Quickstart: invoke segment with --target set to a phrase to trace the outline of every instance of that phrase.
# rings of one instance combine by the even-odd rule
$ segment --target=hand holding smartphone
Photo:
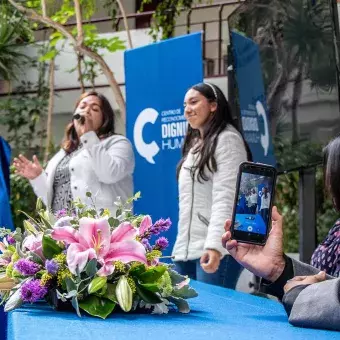
[[[269,165],[247,162],[240,164],[237,182],[234,205],[231,229],[232,238],[240,242],[264,245],[266,242],[270,228],[272,206],[274,197],[276,178],[276,169]]]

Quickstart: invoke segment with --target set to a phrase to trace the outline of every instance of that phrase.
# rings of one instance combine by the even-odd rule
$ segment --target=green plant
[[[7,129],[6,139],[12,145],[12,156],[15,157],[21,152],[30,158],[34,153],[40,158],[43,154],[43,141],[45,138],[44,119],[46,115],[49,91],[46,85],[46,64],[33,62],[29,64],[33,68],[38,68],[39,77],[36,84],[24,81],[16,89],[17,95],[10,95],[5,99],[0,102],[0,124]],[[36,197],[28,181],[22,178],[14,173],[14,169],[12,166],[10,175],[11,191],[10,203],[12,209],[14,224],[17,227],[22,227],[24,216],[20,211],[34,211]],[[29,94],[26,92],[34,92],[34,94]],[[41,53],[45,53],[42,49]]]
[[[299,192],[299,174],[297,171],[286,174],[280,175],[277,182],[276,191],[275,203],[282,214],[284,218],[284,248],[285,252],[299,252],[299,206],[298,202]],[[317,218],[316,222],[317,232],[317,239],[318,243],[322,242],[335,222],[340,217],[339,213],[334,210],[331,198],[325,193],[322,167],[318,167],[316,173],[316,193],[317,199],[316,210]]]
[[[0,102],[0,110],[2,113],[0,116],[0,124],[7,127],[7,141],[10,142],[14,150],[14,156],[22,152],[41,152],[42,143],[41,142],[45,136],[45,131],[41,126],[41,121],[46,114],[48,102],[48,90],[45,84],[35,84],[23,81],[20,86],[16,89],[18,95],[10,96],[5,100]],[[33,95],[27,93],[27,91],[36,91]]]
[[[10,201],[12,212],[13,221],[15,227],[23,229],[23,222],[26,218],[24,214],[21,213],[21,211],[34,211],[35,209],[36,197],[30,184],[27,180],[18,175],[16,175],[14,171],[14,167],[11,167],[10,179],[11,187],[11,194]]]
[[[318,244],[323,240],[334,223],[340,216],[334,209],[331,198],[326,192],[324,185],[323,169],[320,165],[322,161],[322,149],[320,145],[306,141],[293,146],[289,141],[285,141],[277,136],[275,140],[275,152],[279,165],[279,169],[288,169],[297,164],[301,166],[307,166],[312,163],[316,168],[316,219]],[[279,176],[277,181],[275,203],[282,214],[284,218],[284,250],[287,252],[298,252],[299,242],[299,171],[294,171]]]
[[[153,15],[153,21],[151,27],[150,34],[155,41],[158,39],[159,33],[162,33],[161,39],[164,40],[172,37],[174,32],[176,21],[182,11],[190,10],[193,5],[201,2],[204,0],[197,0],[199,1],[191,0],[164,0],[160,1]],[[143,11],[143,6],[146,4],[151,3],[152,0],[143,0],[141,6],[141,11]]]
[[[56,11],[54,3],[52,7],[48,7],[49,4],[45,1],[33,1],[27,2],[24,7],[22,2],[18,2],[14,0],[8,0],[9,3],[26,17],[30,21],[37,22],[53,29],[56,33],[53,39],[53,44],[51,48],[43,58],[44,61],[53,59],[58,53],[56,46],[59,40],[67,39],[73,48],[78,57],[86,56],[94,61],[98,64],[101,71],[105,76],[113,92],[121,113],[124,122],[125,120],[125,101],[118,83],[112,71],[102,56],[98,51],[105,39],[95,35],[96,38],[91,40],[87,39],[83,27],[83,18],[88,19],[94,14],[95,9],[94,0],[63,0]],[[122,49],[122,42],[117,43],[117,38],[115,42],[109,39],[105,43],[105,48],[110,47],[110,52],[113,52],[112,48]],[[65,25],[70,18],[76,17],[76,29],[71,32]],[[81,64],[81,59],[78,59],[78,63]],[[81,67],[76,68],[81,71]],[[90,47],[90,41],[92,44]]]
[[[0,79],[9,81],[17,78],[18,73],[29,60],[27,56],[19,51],[18,47],[21,45],[28,36],[27,32],[24,31],[23,18],[16,15],[7,10],[7,8],[4,4],[0,4]]]

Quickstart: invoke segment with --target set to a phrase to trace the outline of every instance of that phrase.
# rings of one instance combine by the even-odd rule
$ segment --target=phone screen
[[[267,237],[269,224],[271,217],[271,210],[275,181],[275,168],[256,165],[243,165],[240,170],[241,170],[240,176],[238,182],[238,189],[236,194],[234,211],[233,226],[233,238],[242,241],[263,244]]]

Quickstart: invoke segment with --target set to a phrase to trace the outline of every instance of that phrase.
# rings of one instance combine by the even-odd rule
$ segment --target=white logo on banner
[[[262,117],[264,122],[264,134],[261,134],[261,144],[264,150],[264,155],[267,156],[269,147],[269,136],[268,123],[265,108],[264,110],[263,104],[259,101],[257,101],[256,106],[256,108],[258,115]]]
[[[150,163],[155,165],[154,157],[159,153],[160,149],[155,140],[148,144],[144,142],[143,136],[143,132],[144,126],[148,123],[154,124],[157,119],[159,114],[155,109],[151,108],[145,108],[139,115],[136,120],[133,133],[135,146],[139,154],[144,158]]]
[[[160,121],[161,135],[161,149],[165,151],[171,151],[181,149],[184,142],[184,137],[186,133],[188,125],[183,114],[180,109],[163,110],[160,115],[161,117]],[[145,108],[138,116],[135,123],[133,135],[135,146],[139,154],[151,164],[155,164],[154,157],[160,152],[160,148],[155,140],[148,144],[143,140],[143,129],[147,123],[155,124],[155,123],[158,118],[159,114],[154,108]]]

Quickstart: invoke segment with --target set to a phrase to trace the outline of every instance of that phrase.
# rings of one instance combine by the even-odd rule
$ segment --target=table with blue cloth
[[[58,312],[43,303],[25,306],[8,314],[7,340],[97,340],[115,339],[124,340],[161,340],[171,339],[182,340],[212,340],[225,339],[246,340],[257,339],[261,340],[270,339],[340,339],[340,333],[331,331],[297,328],[288,323],[286,314],[281,304],[275,301],[197,282],[191,282],[192,286],[198,291],[199,297],[190,300],[191,311],[188,315],[173,311],[166,315],[134,314],[117,313],[104,320],[84,315],[81,319],[73,312]]]

